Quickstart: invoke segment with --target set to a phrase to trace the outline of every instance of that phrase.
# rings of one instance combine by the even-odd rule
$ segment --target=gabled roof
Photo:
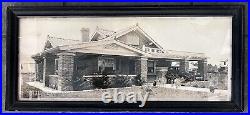
[[[150,58],[160,58],[177,59],[181,59],[196,60],[205,59],[207,58],[204,53],[198,53],[182,51],[168,50],[163,50],[163,48],[158,44],[146,33],[136,24],[136,25],[121,30],[117,32],[112,31],[100,28],[97,28],[95,33],[94,34],[94,35],[98,34],[103,37],[103,38],[97,41],[83,42],[82,42],[78,40],[67,39],[52,37],[48,35],[47,40],[45,47],[48,46],[44,51],[33,56],[34,57],[41,56],[47,53],[50,53],[60,51],[81,51],[85,50],[89,47],[93,47],[111,44],[115,44],[137,54],[139,54],[139,56],[144,56]],[[159,53],[145,52],[138,48],[131,45],[129,45],[118,40],[116,39],[133,31],[137,31],[144,35],[149,40],[153,43],[164,52],[163,53]],[[123,54],[118,54],[121,55]]]
[[[106,36],[111,35],[115,33],[115,31],[105,29],[97,27],[96,29],[98,33],[99,32],[101,34]]]
[[[140,28],[138,24],[131,26],[127,28],[121,30],[117,32],[112,31],[111,33],[111,30],[108,34],[106,33],[101,40],[105,40],[116,39],[130,32],[138,30],[137,31],[139,32],[147,38],[148,38],[148,40],[155,44],[158,48],[163,49],[160,45],[151,38],[142,28]],[[93,40],[94,35],[97,33],[103,33],[98,31],[100,30],[97,28],[96,32],[93,34],[92,39]]]
[[[208,57],[203,53],[199,53],[189,52],[183,51],[169,50],[165,50],[165,52],[163,53],[150,53],[152,56],[152,58],[161,58],[176,59],[181,59],[194,60],[198,60],[207,59]]]
[[[150,37],[152,36],[150,36],[141,28],[140,28],[138,24],[135,25],[130,27],[126,29],[120,31],[115,34],[115,37],[116,39],[132,31],[138,30],[136,31],[138,31],[147,38],[148,38],[149,42],[150,41],[158,47],[158,48],[163,49],[163,47],[162,47],[156,42]]]
[[[78,40],[67,39],[54,37],[48,35],[47,38],[47,42],[49,42],[52,46],[53,47],[62,46],[66,45],[70,45],[80,43],[82,42]]]
[[[100,40],[100,39],[96,39],[95,36],[98,35],[99,35],[101,39],[105,39],[106,38],[110,36],[115,33],[117,32],[114,31],[105,29],[101,28],[100,29],[97,25],[95,32],[94,33],[91,37],[91,41],[93,41]]]

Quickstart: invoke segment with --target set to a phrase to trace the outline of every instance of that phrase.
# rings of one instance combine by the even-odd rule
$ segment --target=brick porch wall
[[[73,76],[74,64],[74,55],[76,54],[70,53],[59,53],[58,56],[59,57],[58,60],[58,74],[60,77],[59,76],[58,86],[58,90],[65,91],[72,91],[73,89],[72,80]]]

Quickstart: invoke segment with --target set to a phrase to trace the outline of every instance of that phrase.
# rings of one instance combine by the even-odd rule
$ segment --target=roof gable
[[[91,41],[96,41],[104,39],[110,36],[115,33],[117,32],[113,31],[101,28],[97,27],[94,33],[91,37]]]
[[[134,25],[130,27],[123,29],[117,32],[115,32],[113,31],[108,34],[105,34],[105,36],[99,38],[102,38],[100,39],[93,38],[96,34],[100,33],[101,32],[97,32],[100,30],[95,30],[97,31],[93,34],[92,40],[105,40],[116,39],[116,40],[121,37],[127,35],[125,34],[129,34],[131,32],[135,31],[142,36],[144,36],[144,38],[145,38],[157,47],[157,48],[162,49],[163,49],[160,45],[153,40],[146,32],[145,33],[143,29],[142,31],[142,27],[141,29],[138,24]]]
[[[71,52],[88,53],[103,54],[114,55],[131,56],[141,56],[145,54],[146,53],[142,52],[139,50],[126,45],[113,40],[113,42],[109,42],[97,44],[96,43],[92,45],[76,48],[68,50],[66,51]]]
[[[53,48],[53,47],[50,41],[48,40],[47,40],[44,47],[44,50],[48,49]]]

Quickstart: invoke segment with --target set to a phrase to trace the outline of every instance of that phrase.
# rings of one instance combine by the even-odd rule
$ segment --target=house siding
[[[133,45],[133,46],[138,48],[141,49],[143,49],[141,48],[145,45],[146,47],[157,48],[156,45],[152,44],[153,45],[149,45],[150,41],[144,36],[139,34],[134,31],[130,32],[129,33],[118,38],[116,38],[120,41],[129,45]]]

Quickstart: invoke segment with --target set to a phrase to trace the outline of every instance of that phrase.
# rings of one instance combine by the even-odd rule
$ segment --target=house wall
[[[98,56],[81,56],[79,57],[75,57],[74,61],[75,63],[75,71],[74,69],[75,74],[80,74],[81,76],[86,75],[90,75],[98,72]]]
[[[74,61],[74,65],[75,63],[74,68],[75,68],[74,70],[74,74],[72,79],[73,81],[73,90],[82,90],[87,88],[88,90],[89,84],[89,80],[83,78],[82,76],[87,75],[93,75],[93,74],[98,72],[98,57],[97,55],[93,56],[88,56],[84,55],[82,56],[75,56]]]
[[[128,60],[124,59],[121,59],[121,68],[119,72],[121,74],[129,74],[129,69]]]
[[[140,43],[139,45],[140,40],[139,36],[134,32],[131,32],[127,34],[122,36],[119,38],[117,39],[123,42],[128,44],[137,46],[140,45]]]
[[[160,59],[156,61],[156,67],[167,67],[172,66],[168,64],[170,63],[164,59]]]
[[[98,68],[98,56],[96,55],[94,56],[85,56],[75,57],[74,61],[75,63],[75,67],[74,74],[79,77],[85,75],[93,75],[95,73],[99,73]],[[125,57],[113,57],[111,56],[106,58],[114,58],[115,62],[115,68],[114,68],[116,73],[119,74],[127,74],[127,75],[131,74],[135,74],[135,61],[131,59],[129,59]]]
[[[149,43],[150,41],[145,38],[145,36],[139,34],[134,31],[130,32],[129,33],[118,38],[118,40],[124,42],[124,43],[132,45],[141,49],[142,49],[143,45],[145,45],[147,47],[158,48],[154,45],[149,45]]]
[[[135,60],[130,59],[122,57],[117,57],[116,60],[116,64],[117,62],[116,67],[116,73],[119,74],[131,75],[135,74]]]

